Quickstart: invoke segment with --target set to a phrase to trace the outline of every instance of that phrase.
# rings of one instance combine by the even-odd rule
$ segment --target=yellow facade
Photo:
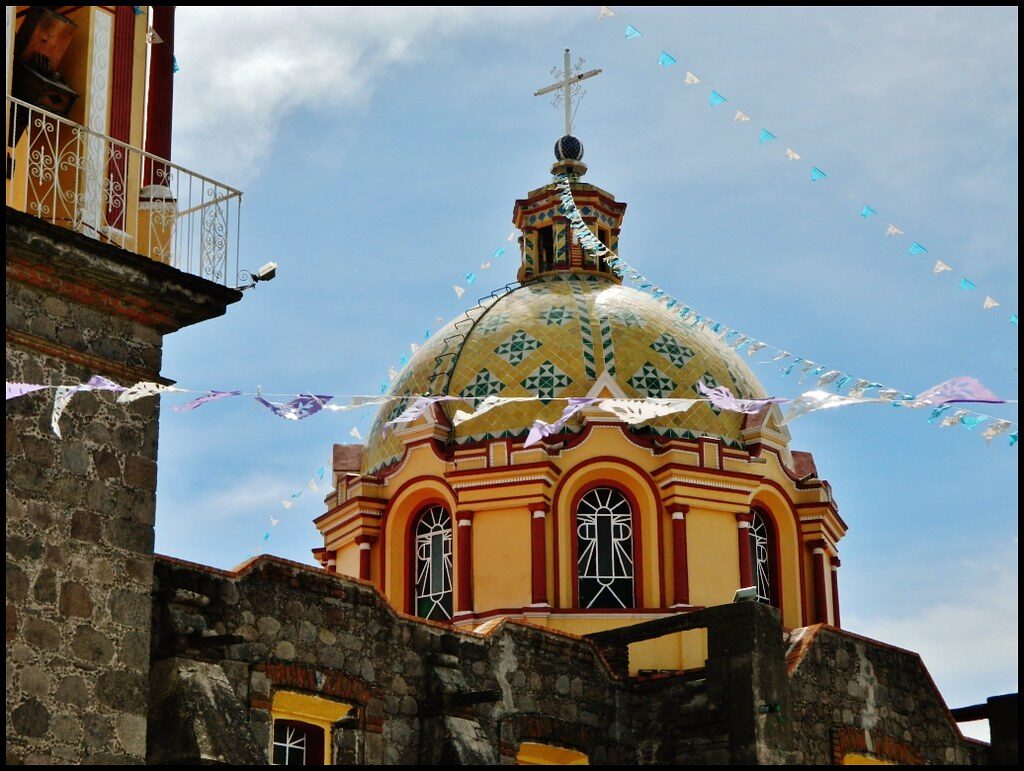
[[[725,386],[742,399],[765,396],[744,358],[711,330],[683,324],[678,311],[646,294],[623,286],[614,272],[584,262],[577,244],[559,240],[556,186],[545,186],[516,204],[516,225],[521,228],[524,285],[457,318],[421,348],[393,383],[389,398],[431,393],[457,397],[386,433],[381,429],[407,406],[407,399],[391,398],[382,405],[367,446],[337,466],[326,513],[316,520],[325,546],[315,551],[324,566],[374,582],[399,611],[414,613],[418,578],[427,562],[416,534],[421,512],[440,505],[451,515],[450,607],[439,620],[468,628],[490,628],[496,618],[515,616],[544,627],[580,635],[732,601],[746,569],[752,586],[759,566],[786,628],[838,620],[831,583],[837,543],[845,531],[828,486],[819,479],[808,454],[792,453],[776,406],[754,416],[715,410],[702,401],[688,411],[631,426],[594,407],[586,407],[558,435],[531,447],[522,446],[533,420],[556,421],[568,396],[698,398],[697,382]],[[623,502],[633,593],[614,607],[586,607],[581,599],[583,531],[577,521],[582,499],[594,489],[615,491]],[[707,656],[706,636],[699,630],[630,646],[631,671],[701,668]],[[594,186],[585,186],[592,214],[617,237],[624,206]],[[535,271],[531,224],[553,223],[554,269]],[[451,419],[457,410],[470,411],[487,395],[541,398],[504,405],[455,426]],[[758,521],[767,548],[751,557],[749,529]],[[362,564],[355,544],[370,552]]]

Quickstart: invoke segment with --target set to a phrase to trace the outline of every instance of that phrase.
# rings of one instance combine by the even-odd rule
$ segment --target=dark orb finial
[[[556,142],[554,148],[555,157],[557,161],[582,161],[584,154],[584,149],[582,144],[576,137],[569,135],[565,135]]]

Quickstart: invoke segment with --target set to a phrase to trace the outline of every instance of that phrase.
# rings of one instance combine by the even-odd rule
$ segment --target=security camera
[[[259,268],[254,275],[254,279],[258,281],[269,281],[275,277],[278,266],[276,262],[271,261]]]
[[[751,586],[738,589],[734,594],[733,603],[744,602],[757,602],[757,590],[756,586]]]

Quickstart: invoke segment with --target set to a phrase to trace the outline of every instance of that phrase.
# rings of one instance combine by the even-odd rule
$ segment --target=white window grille
[[[453,602],[452,579],[453,568],[452,555],[452,521],[449,513],[443,506],[433,506],[424,511],[417,524],[415,534],[416,543],[415,588],[415,614],[423,618],[437,620],[451,620]]]
[[[629,502],[621,492],[612,488],[597,488],[585,494],[580,501],[577,511],[578,565],[578,590],[580,606],[586,608],[628,608],[634,606],[634,575],[632,513]]]

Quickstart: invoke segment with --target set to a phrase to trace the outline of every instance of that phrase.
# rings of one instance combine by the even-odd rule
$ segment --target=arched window
[[[757,509],[753,509],[751,522],[748,530],[751,555],[751,565],[754,575],[754,581],[757,591],[757,602],[778,607],[778,582],[775,561],[775,552],[776,546],[774,528],[768,515],[764,514]]]
[[[452,580],[452,521],[449,513],[443,506],[432,506],[421,514],[415,529],[415,575],[414,608],[415,614],[423,618],[435,620],[450,620],[452,616],[453,599]]]
[[[613,488],[595,488],[584,495],[579,502],[577,509],[578,583],[579,606],[586,608],[629,608],[634,606],[634,576],[632,510],[624,494]]]

